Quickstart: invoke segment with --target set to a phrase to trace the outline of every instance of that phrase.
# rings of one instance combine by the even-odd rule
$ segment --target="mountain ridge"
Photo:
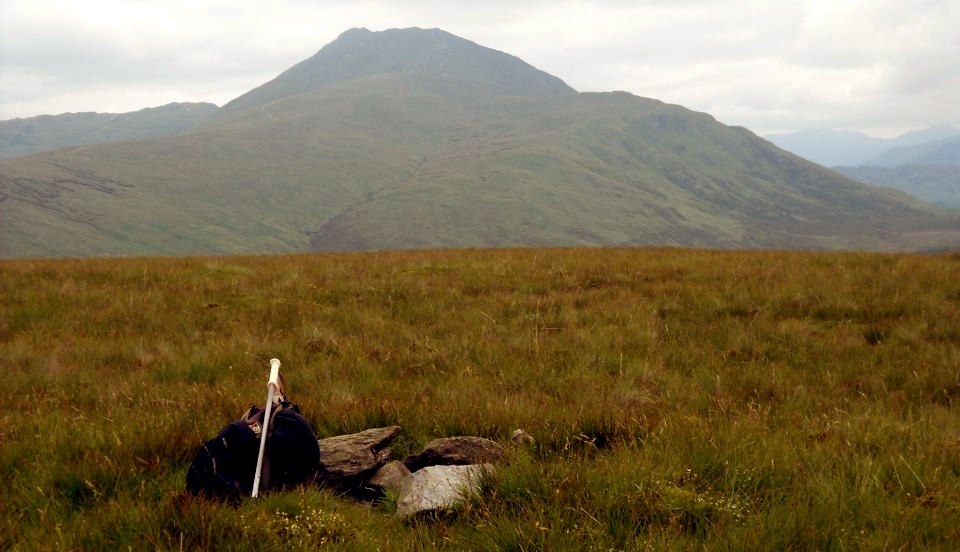
[[[89,112],[67,113],[56,115],[44,115],[0,121],[0,159],[19,157],[66,147],[124,140],[160,137],[174,135],[187,131],[214,115],[220,108],[214,104],[205,102],[173,102],[162,106],[147,108],[125,113],[107,113]]]
[[[880,155],[865,162],[863,166],[893,167],[907,165],[960,166],[960,135],[919,144],[899,146],[888,150]]]

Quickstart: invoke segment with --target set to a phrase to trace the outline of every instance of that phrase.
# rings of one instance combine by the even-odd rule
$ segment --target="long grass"
[[[329,546],[355,550],[766,549],[956,549],[960,532],[960,257],[875,254],[578,249],[415,252],[270,257],[1,262],[0,267],[0,474],[0,548],[16,550],[107,549],[272,549]],[[510,450],[510,462],[484,483],[482,494],[458,512],[403,521],[392,515],[390,500],[372,509],[320,488],[302,488],[233,507],[184,495],[184,475],[197,446],[263,397],[269,357],[282,359],[289,393],[324,437],[395,423],[404,428],[394,450],[398,458],[441,436],[478,435],[506,443],[514,428],[523,428],[538,440],[533,448]]]

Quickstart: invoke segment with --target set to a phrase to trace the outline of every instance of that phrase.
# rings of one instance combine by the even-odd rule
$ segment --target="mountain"
[[[0,121],[0,158],[13,158],[69,146],[176,135],[189,130],[218,111],[218,106],[208,103],[172,103],[168,105],[121,114],[88,112],[84,113],[69,113]]]
[[[862,133],[842,130],[809,129],[790,133],[769,135],[765,138],[780,147],[804,158],[824,166],[856,166],[876,164],[873,160],[884,153],[897,148],[909,148],[928,144],[949,138],[960,136],[960,129],[948,126],[938,126],[920,130],[912,131],[891,139],[876,138]]]
[[[224,106],[224,112],[229,113],[256,105],[265,105],[277,99],[313,90],[321,86],[379,75],[402,73],[412,75],[421,74],[427,77],[440,76],[450,84],[444,87],[442,81],[434,84],[434,92],[457,98],[495,95],[545,97],[577,93],[560,79],[535,68],[516,57],[484,47],[439,29],[393,29],[375,33],[363,28],[357,28],[345,32],[310,58],[292,67],[273,80],[233,100]]]
[[[648,245],[785,248],[883,248],[892,246],[890,227],[935,214],[899,194],[878,193],[772,147],[744,129],[727,127],[700,113],[627,94],[587,94],[558,98],[513,119],[509,132],[481,139],[455,141],[420,162],[401,184],[381,190],[343,212],[311,234],[312,249],[322,250],[529,245]]]
[[[307,60],[226,105],[220,112],[184,135],[77,147],[0,162],[0,256],[176,255],[442,247],[596,245],[915,250],[960,247],[960,216],[914,200],[899,192],[869,187],[785,152],[744,129],[722,125],[708,115],[625,93],[577,93],[559,80],[515,58],[438,30],[405,29],[379,32],[352,29]]]
[[[891,149],[874,158],[867,161],[864,165],[883,167],[895,167],[905,165],[960,166],[960,135],[955,137],[909,146],[903,146]]]
[[[865,166],[861,167],[835,167],[834,170],[856,180],[877,186],[895,188],[920,199],[945,208],[960,209],[960,166],[938,165],[904,165],[893,167]]]
[[[889,140],[892,148],[917,146],[955,137],[960,136],[960,129],[946,125],[941,125],[918,130],[910,131]]]

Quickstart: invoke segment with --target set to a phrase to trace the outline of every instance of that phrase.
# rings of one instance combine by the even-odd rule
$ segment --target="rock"
[[[399,490],[403,479],[411,475],[411,473],[402,462],[394,460],[387,463],[382,467],[366,482],[366,486],[373,490],[383,492],[387,490]]]
[[[517,428],[513,433],[511,437],[511,442],[518,445],[527,446],[531,446],[535,444],[535,439],[530,435],[522,429]]]
[[[475,465],[462,465],[428,466],[415,472],[403,479],[397,503],[397,516],[408,516],[423,511],[451,508],[461,503],[467,495],[479,492],[479,482],[482,477],[493,472],[494,468],[491,464],[479,464]]]
[[[320,451],[320,476],[327,484],[335,486],[348,486],[358,482],[362,477],[372,474],[386,463],[392,452],[389,445],[400,432],[400,426],[369,429],[358,433],[327,438],[318,440]]]
[[[501,461],[505,458],[503,447],[497,443],[480,437],[461,436],[455,437],[436,439],[427,444],[419,455],[405,458],[404,463],[412,473],[428,466],[447,465],[491,464]]]

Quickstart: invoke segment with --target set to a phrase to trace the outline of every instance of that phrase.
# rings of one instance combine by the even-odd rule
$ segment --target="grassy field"
[[[351,550],[774,549],[955,549],[960,543],[960,256],[641,250],[576,249],[418,252],[272,257],[0,262],[0,417],[0,548],[7,550],[110,549],[302,549],[325,543]],[[484,484],[482,496],[457,513],[403,522],[392,515],[390,502],[371,508],[314,487],[280,493],[234,507],[184,496],[185,471],[198,445],[263,397],[270,356],[283,359],[288,392],[324,437],[394,423],[404,427],[394,452],[400,457],[441,436],[479,435],[503,442],[519,426],[538,439],[535,449],[511,451],[511,462]]]

